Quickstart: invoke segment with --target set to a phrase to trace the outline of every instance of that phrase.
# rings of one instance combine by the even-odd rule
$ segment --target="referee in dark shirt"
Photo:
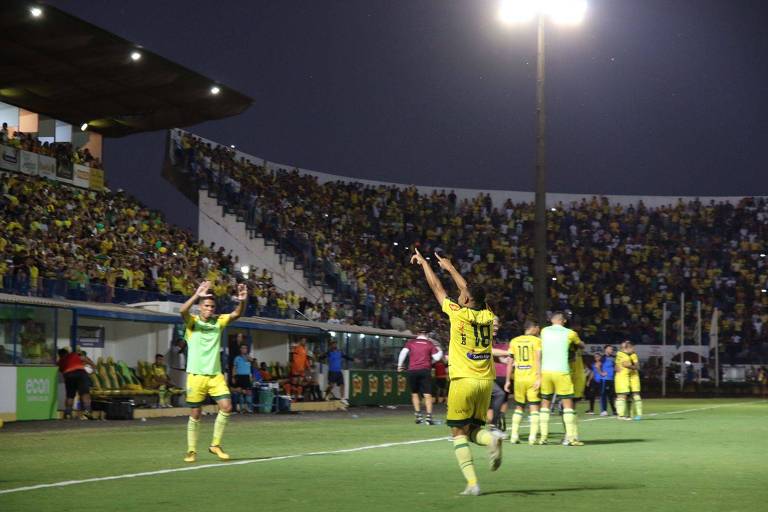
[[[412,395],[412,400],[417,424],[425,423],[433,426],[432,411],[432,364],[442,358],[442,352],[427,335],[426,330],[417,330],[418,334],[416,338],[408,340],[401,351],[398,360],[398,371],[404,371],[406,357],[409,361],[408,368],[408,378]],[[426,418],[422,417],[420,406],[420,394],[424,396],[426,413]]]

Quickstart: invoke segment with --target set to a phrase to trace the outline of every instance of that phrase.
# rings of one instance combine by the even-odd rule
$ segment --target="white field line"
[[[260,459],[249,459],[224,463],[207,464],[160,470],[92,478],[77,480],[72,480],[0,490],[0,495],[60,487],[99,482],[159,475],[216,468],[223,468],[235,466],[315,456],[349,453],[400,446],[414,445],[451,439],[444,436],[434,438],[388,443],[336,450],[311,452],[299,454],[269,457]],[[709,410],[727,407],[759,403],[763,401],[744,402],[718,405],[684,410],[650,414],[648,416],[679,414]],[[589,418],[580,422],[612,419],[612,416]]]

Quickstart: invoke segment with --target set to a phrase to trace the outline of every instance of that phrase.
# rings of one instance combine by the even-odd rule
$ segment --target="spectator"
[[[75,395],[79,394],[82,410],[81,419],[93,419],[91,413],[90,380],[85,370],[85,365],[77,352],[70,352],[63,348],[58,350],[58,367],[63,376],[66,392],[64,419],[71,419],[73,416],[73,407]]]
[[[151,367],[150,380],[148,387],[159,390],[158,399],[158,408],[168,408],[172,407],[170,400],[171,392],[170,390],[173,386],[165,365],[165,359],[163,354],[156,354],[155,361]]]
[[[166,357],[169,367],[169,376],[171,381],[177,386],[182,389],[186,390],[186,341],[181,337],[174,338],[168,351]]]
[[[239,344],[239,353],[234,359],[234,368],[232,382],[233,402],[241,414],[248,413],[252,414],[254,411],[252,369],[252,365],[255,360],[249,356],[249,346],[245,343]]]
[[[589,402],[589,408],[586,414],[589,415],[594,415],[594,406],[596,398],[600,397],[602,402],[602,357],[598,352],[592,355],[593,361],[587,365],[588,372],[586,388],[586,397]]]
[[[326,359],[328,363],[328,379],[327,386],[325,390],[324,399],[326,400],[337,399],[333,392],[333,387],[337,386],[339,390],[339,399],[345,400],[345,389],[342,368],[342,360],[352,361],[352,359],[342,352],[338,347],[336,341],[331,341],[327,352],[322,359]]]
[[[615,348],[611,345],[605,345],[604,350],[604,354],[601,360],[600,372],[601,382],[601,411],[600,416],[608,416],[607,408],[609,404],[613,412],[613,415],[617,415],[615,404],[615,358],[614,354]]]

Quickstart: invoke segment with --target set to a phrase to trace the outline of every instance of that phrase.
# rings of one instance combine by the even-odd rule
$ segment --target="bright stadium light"
[[[237,147],[233,144],[231,144],[230,147],[231,149],[235,149]]]
[[[210,89],[210,93],[213,95],[218,95],[221,91],[219,87],[214,85]]]
[[[567,25],[575,25],[582,22],[586,14],[587,0],[502,0],[499,5],[498,16],[500,21],[509,24],[528,23],[537,16],[547,16],[556,23]]]
[[[86,131],[88,127],[88,123],[86,122],[80,126],[80,130],[84,132],[85,131]]]
[[[30,13],[33,17],[38,18],[42,16],[43,12],[41,8],[39,7],[31,7],[30,9]]]
[[[578,25],[584,20],[587,9],[587,0],[550,0],[547,2],[546,12],[555,23],[566,25]]]
[[[523,23],[530,22],[537,14],[537,2],[534,0],[502,0],[499,6],[498,15],[500,21],[509,24]]]
[[[133,51],[130,55],[131,60],[135,62],[136,61],[140,60],[142,56],[140,52],[136,51]]]

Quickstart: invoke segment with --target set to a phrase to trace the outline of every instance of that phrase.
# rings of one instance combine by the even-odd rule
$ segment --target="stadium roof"
[[[0,20],[0,101],[79,126],[87,121],[90,130],[113,138],[133,133],[193,125],[201,122],[233,116],[242,112],[254,102],[251,98],[171,61],[145,50],[138,45],[49,5],[19,0],[3,0]],[[31,10],[35,7],[42,9],[38,16],[33,16]],[[130,55],[138,51],[141,57],[134,61]],[[211,92],[213,86],[218,87],[218,95]]]

